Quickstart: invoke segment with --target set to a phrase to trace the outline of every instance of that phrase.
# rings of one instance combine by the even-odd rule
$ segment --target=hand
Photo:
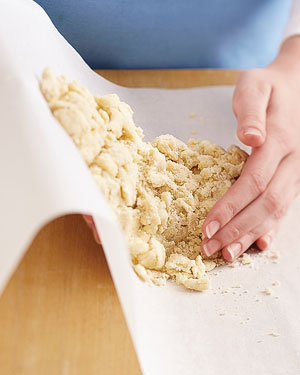
[[[290,204],[300,190],[300,50],[300,35],[286,40],[276,60],[266,68],[246,71],[241,75],[236,87],[233,99],[233,110],[237,119],[238,127],[237,133],[240,140],[245,144],[252,147],[252,152],[245,165],[240,177],[224,196],[210,211],[203,225],[203,230],[207,237],[202,244],[203,252],[209,256],[222,249],[223,257],[229,261],[233,261],[245,251],[256,241],[257,246],[262,250],[268,247],[276,233],[280,220],[285,214]]]
[[[95,224],[92,216],[88,215],[83,215],[83,217],[85,221],[89,227],[92,231],[95,239],[98,244],[100,244],[101,243],[99,235],[95,226]]]

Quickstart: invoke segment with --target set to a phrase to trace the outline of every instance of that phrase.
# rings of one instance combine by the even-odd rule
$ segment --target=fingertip
[[[262,133],[259,129],[253,128],[248,128],[248,129],[240,131],[239,134],[239,138],[241,141],[243,143],[248,146],[253,147],[258,147],[262,145],[264,143],[265,139],[265,134]]]
[[[256,243],[258,250],[263,251],[264,251],[268,248],[267,247],[265,244],[262,240],[258,239],[256,242]]]
[[[82,215],[84,219],[87,223],[93,223],[93,217],[90,215]]]
[[[272,239],[269,235],[265,235],[256,240],[256,244],[258,248],[262,251],[264,251],[268,249],[272,241]]]
[[[239,138],[242,143],[243,143],[247,146],[254,147],[258,147],[262,145],[265,141],[265,135],[260,132],[256,134],[250,131],[250,132],[245,131],[239,133]]]
[[[217,232],[220,228],[220,223],[216,220],[212,220],[206,225],[205,230],[205,231],[207,238],[211,239]]]
[[[90,229],[92,229],[94,224],[93,221],[93,220],[90,216],[86,215],[82,215],[85,222]]]
[[[92,231],[95,240],[98,244],[102,244],[101,243],[100,237],[96,228],[95,225],[93,218],[91,215],[83,215],[82,214],[83,218],[88,226]]]
[[[235,260],[232,256],[232,254],[227,250],[229,249],[226,248],[222,249],[222,255],[224,259],[225,260],[229,262],[233,262]]]
[[[207,249],[206,246],[205,246],[208,241],[208,238],[207,237],[203,239],[201,243],[201,247],[202,253],[206,256],[211,256],[207,253]]]
[[[221,244],[218,240],[214,239],[212,239],[208,240],[207,238],[203,240],[201,244],[202,252],[208,257],[212,256],[215,253],[221,249]]]
[[[100,238],[98,233],[95,227],[93,229],[93,233],[95,241],[99,244],[101,244]]]

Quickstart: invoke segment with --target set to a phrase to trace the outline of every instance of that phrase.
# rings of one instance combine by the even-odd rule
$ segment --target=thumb
[[[241,142],[252,147],[259,147],[264,143],[266,136],[266,115],[271,93],[271,85],[257,81],[252,77],[251,81],[249,78],[243,79],[237,84],[233,99],[233,110],[237,119],[238,125],[237,134]]]

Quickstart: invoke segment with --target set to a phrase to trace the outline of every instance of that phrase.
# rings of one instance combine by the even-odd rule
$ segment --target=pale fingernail
[[[227,249],[231,257],[231,261],[232,260],[238,256],[240,254],[241,250],[241,244],[239,243],[233,243],[227,247]]]
[[[251,135],[262,136],[262,134],[258,129],[254,128],[249,128],[244,131],[244,135]]]
[[[93,232],[93,234],[95,239],[98,244],[100,244],[101,243],[100,238],[96,229],[94,227]]]
[[[93,219],[92,216],[84,215],[83,216],[84,218],[87,223],[93,223]]]
[[[218,250],[220,250],[221,246],[220,242],[216,240],[211,240],[209,241],[203,245],[203,249],[206,256],[210,256],[216,252]]]
[[[206,232],[207,236],[209,239],[219,230],[220,226],[219,222],[214,220],[215,221],[211,221],[206,227]]]

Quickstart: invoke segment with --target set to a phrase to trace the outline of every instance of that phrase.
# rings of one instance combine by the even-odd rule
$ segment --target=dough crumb
[[[275,337],[279,337],[280,335],[280,334],[276,332],[272,332],[267,335],[269,335]]]
[[[206,216],[217,200],[221,198],[237,179],[241,172],[248,155],[238,147],[233,145],[226,150],[206,140],[192,139],[185,143],[168,134],[157,137],[151,143],[143,141],[143,130],[134,124],[132,109],[115,94],[95,96],[75,81],[69,83],[64,76],[56,76],[49,68],[42,73],[41,90],[53,114],[71,138],[79,150],[100,190],[118,219],[128,245],[134,270],[143,282],[163,286],[169,278],[178,284],[197,291],[203,291],[209,288],[209,281],[205,274],[217,266],[227,264],[219,252],[208,259],[201,251],[201,245],[204,235],[201,228]],[[191,118],[195,117],[195,113],[190,113]]]
[[[216,266],[216,262],[209,260],[203,260],[203,262],[205,266],[205,271],[208,272],[212,271]]]
[[[271,284],[274,286],[279,286],[280,284],[280,282],[279,281],[275,281]]]
[[[278,259],[280,258],[280,254],[279,251],[269,251],[271,252],[266,252],[265,255],[265,257],[269,258]]]
[[[246,253],[244,253],[242,259],[242,264],[244,265],[253,263],[252,262],[251,257]]]
[[[274,292],[269,288],[267,288],[262,292],[266,295],[270,295]]]

